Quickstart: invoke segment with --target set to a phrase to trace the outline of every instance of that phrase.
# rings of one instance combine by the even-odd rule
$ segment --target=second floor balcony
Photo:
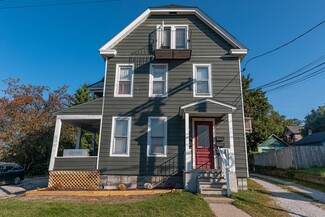
[[[165,26],[163,27],[159,26],[156,31],[155,44],[154,55],[155,59],[184,59],[182,60],[190,59],[191,55],[191,33],[188,29],[188,26]]]

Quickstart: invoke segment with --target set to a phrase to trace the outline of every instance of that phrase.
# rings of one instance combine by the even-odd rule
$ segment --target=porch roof
[[[185,113],[189,113],[192,116],[207,116],[222,117],[227,114],[233,113],[233,111],[237,108],[233,106],[222,102],[210,99],[203,99],[192,103],[181,106],[180,105],[179,111],[179,115],[183,117]]]
[[[102,108],[103,98],[99,98],[92,101],[87,102],[79,105],[73,106],[65,110],[55,113],[55,115],[102,115]]]

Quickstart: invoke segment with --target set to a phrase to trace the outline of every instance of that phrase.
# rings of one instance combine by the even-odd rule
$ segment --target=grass
[[[24,201],[17,198],[2,200],[0,200],[0,216],[3,217],[22,217],[20,216],[29,217],[59,217],[76,216],[81,217],[85,216],[89,217],[104,216],[153,216],[165,217],[174,216],[214,216],[206,202],[200,196],[186,192],[179,192],[175,193],[164,194],[148,200],[132,203],[110,204],[100,203],[89,203],[46,201],[39,200],[35,201]]]
[[[318,176],[325,177],[325,166],[321,167],[316,167],[305,169],[298,169],[294,171],[297,173],[301,173],[310,175],[314,176]]]
[[[268,182],[269,182],[278,186],[289,191],[300,195],[304,197],[315,201],[315,199],[311,196],[308,194],[297,190],[291,187],[284,184],[282,184],[273,180],[267,179],[263,179],[266,180]]]
[[[273,175],[268,175],[270,176],[281,179],[287,181],[304,186],[317,190],[318,190],[325,193],[325,185],[314,183],[306,181],[300,180],[294,178],[290,178],[281,176]],[[267,175],[269,174],[264,174]]]
[[[248,179],[248,191],[243,190],[239,190],[238,193],[233,193],[231,197],[234,199],[234,205],[241,209],[247,213],[254,217],[275,217],[273,216],[282,217],[289,217],[288,213],[280,207],[276,205],[270,197],[270,195],[262,186],[250,179]]]

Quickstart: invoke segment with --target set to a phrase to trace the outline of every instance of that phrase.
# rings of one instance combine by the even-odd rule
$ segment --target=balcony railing
[[[155,40],[154,47],[155,45],[154,54],[155,59],[178,59],[182,60],[190,59],[191,55],[191,31],[190,31],[185,28],[177,28],[174,30],[168,29],[168,27],[164,28],[166,29],[158,29],[154,32],[156,32],[155,36]]]

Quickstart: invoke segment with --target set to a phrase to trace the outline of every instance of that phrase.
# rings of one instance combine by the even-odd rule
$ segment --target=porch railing
[[[227,148],[222,148],[218,147],[218,150],[220,154],[220,156],[222,160],[222,164],[221,171],[224,178],[225,176],[227,188],[227,196],[230,196],[230,192],[229,173],[229,149]]]

